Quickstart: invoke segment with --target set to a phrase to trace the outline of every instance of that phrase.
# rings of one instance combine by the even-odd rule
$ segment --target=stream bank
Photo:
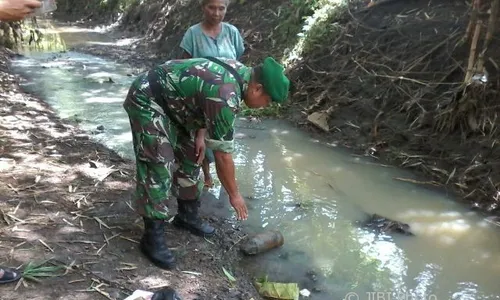
[[[260,299],[250,279],[237,268],[238,252],[231,246],[241,238],[242,234],[227,215],[229,211],[204,208],[208,202],[224,207],[224,203],[208,193],[204,193],[203,212],[211,217],[211,221],[218,229],[217,235],[210,240],[196,237],[169,226],[166,233],[169,243],[178,258],[178,269],[167,272],[152,266],[138,251],[137,244],[141,234],[142,222],[132,209],[131,194],[134,184],[134,164],[93,140],[73,122],[60,119],[45,101],[23,92],[19,88],[20,78],[12,74],[8,66],[10,55],[2,49],[0,60],[1,91],[0,96],[0,207],[2,214],[0,233],[0,265],[18,267],[31,261],[38,262],[48,259],[53,263],[67,267],[66,274],[36,283],[25,281],[18,288],[14,284],[0,286],[1,299],[29,299],[38,300],[71,298],[80,300],[109,299],[123,299],[135,289],[146,289],[155,290],[163,286],[173,286],[184,299]],[[223,267],[231,272],[238,280],[231,284],[223,272]],[[176,205],[173,200],[171,208],[174,213]]]

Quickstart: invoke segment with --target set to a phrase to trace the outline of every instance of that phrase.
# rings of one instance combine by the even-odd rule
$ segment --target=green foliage
[[[75,5],[74,1],[68,0],[58,0],[58,9],[55,13],[61,15],[61,16],[70,14],[71,15],[78,15],[82,16],[95,18],[98,16],[115,16],[118,14],[126,12],[129,8],[142,2],[144,0],[91,0],[85,1],[79,5]]]
[[[226,276],[230,283],[233,283],[237,281],[235,277],[228,271],[223,267],[222,268],[223,272],[225,276]]]
[[[240,114],[240,115],[244,116],[261,117],[279,117],[284,110],[284,107],[279,104],[272,103],[272,104],[267,107],[259,109],[254,109],[248,108],[244,103],[242,106],[242,110]]]
[[[286,51],[284,62],[287,66],[289,62],[300,58],[306,53],[313,51],[316,47],[328,47],[338,34],[341,27],[338,23],[346,14],[347,8],[347,0],[316,0],[311,7],[313,11],[308,16],[304,17],[300,33],[297,34],[298,38],[293,48]]]
[[[292,46],[298,38],[297,34],[301,31],[303,22],[305,18],[313,14],[322,0],[290,0],[291,3],[284,7],[279,13],[279,17],[281,20],[280,25],[276,28],[277,36],[277,43],[284,44],[288,46]]]
[[[56,277],[64,275],[61,271],[66,270],[64,266],[51,265],[47,265],[48,260],[41,262],[37,263],[29,262],[25,268],[23,272],[22,277],[27,280],[35,281],[36,282],[40,282],[39,278]]]
[[[64,41],[56,30],[52,30],[52,33],[47,33],[47,29],[55,29],[50,20],[43,20],[39,21],[34,17],[20,22],[19,30],[17,30],[18,37],[18,41],[13,48],[22,48],[28,50],[36,50],[63,51],[67,49]]]
[[[346,1],[340,0],[322,0],[323,4],[316,10],[312,16],[305,21],[304,29],[305,33],[303,34],[304,38],[303,53],[307,53],[313,50],[317,47],[323,47],[328,46],[331,41],[340,33],[341,26],[336,21],[341,20],[347,11],[347,5]]]
[[[99,3],[101,10],[109,12],[124,12],[130,7],[134,5],[138,5],[140,2],[140,0],[100,0]]]
[[[0,45],[10,49],[13,49],[20,42],[21,34],[21,23],[19,22],[0,22]]]

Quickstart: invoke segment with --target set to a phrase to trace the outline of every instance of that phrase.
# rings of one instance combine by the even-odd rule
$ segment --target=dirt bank
[[[347,22],[340,24],[329,35],[325,35],[321,45],[334,45],[330,47],[318,45],[306,54],[305,58],[289,72],[296,86],[291,116],[295,122],[330,139],[344,141],[346,146],[412,170],[425,176],[418,184],[443,187],[455,192],[472,206],[494,214],[498,213],[500,174],[497,167],[500,161],[498,141],[500,137],[497,126],[497,117],[500,111],[497,101],[498,97],[498,40],[494,38],[486,54],[487,84],[478,80],[467,86],[463,85],[470,47],[470,38],[463,42],[469,18],[467,5],[459,1],[434,1],[429,2],[415,1],[392,1],[350,15]],[[328,133],[311,124],[307,117],[313,117],[314,112],[328,116],[321,127],[327,127]],[[482,41],[477,47],[482,51]]]
[[[17,267],[32,261],[38,262],[51,258],[50,264],[62,265],[66,267],[58,277],[44,279],[41,283],[23,282],[16,288],[16,284],[0,286],[1,299],[122,299],[136,289],[155,290],[163,286],[172,286],[186,299],[260,299],[248,278],[237,269],[238,249],[232,245],[243,236],[228,214],[227,204],[208,193],[204,195],[202,211],[218,229],[218,234],[209,240],[193,236],[169,226],[166,235],[178,258],[178,269],[170,272],[153,267],[138,251],[137,243],[141,235],[142,222],[132,209],[130,197],[134,184],[134,165],[111,151],[96,143],[76,127],[56,117],[55,113],[41,100],[20,91],[17,78],[10,73],[7,63],[9,56],[2,50],[0,58],[0,210],[1,214],[0,223],[0,265]],[[223,267],[233,273],[237,281],[231,284],[223,272]],[[171,206],[175,212],[174,201]]]
[[[423,176],[416,184],[433,187],[442,187],[456,194],[472,206],[496,215],[500,174],[495,168],[500,160],[496,117],[500,108],[496,103],[498,54],[487,52],[490,58],[485,65],[489,75],[488,84],[480,84],[464,89],[463,85],[469,50],[469,41],[463,41],[468,21],[468,6],[460,1],[405,1],[391,0],[366,9],[350,10],[346,13],[323,24],[323,33],[304,55],[304,59],[290,69],[289,73],[294,83],[293,99],[284,116],[298,126],[329,141],[333,140],[357,152],[369,155],[382,162],[394,164],[410,169]],[[134,7],[124,18],[120,30],[127,30],[130,35],[138,34],[128,29],[138,21],[142,40],[131,46],[87,46],[79,50],[146,67],[178,55],[178,44],[185,29],[199,19],[198,15],[175,1],[148,1],[156,10],[169,6],[168,14],[156,14],[146,19],[147,5]],[[230,6],[226,20],[234,23],[243,31],[248,49],[244,61],[253,62],[268,54],[280,56],[286,48],[295,42],[295,31],[279,31],[291,23],[290,14],[301,15],[301,10],[282,1],[246,1]],[[308,117],[315,113],[325,116],[325,111],[327,116],[320,127],[311,123]],[[495,49],[498,40],[494,39],[488,49]],[[289,42],[280,37],[284,32]]]

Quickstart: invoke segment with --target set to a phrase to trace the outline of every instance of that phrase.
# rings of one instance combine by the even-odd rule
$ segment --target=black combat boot
[[[171,251],[168,248],[166,244],[164,228],[165,228],[165,220],[157,220],[144,218],[145,232],[140,242],[140,248],[143,253],[152,263],[161,268],[169,270],[175,267],[175,258]]]
[[[152,300],[182,300],[182,299],[174,289],[170,288],[165,288],[161,290],[154,293],[151,299]]]
[[[198,210],[200,205],[200,200],[178,200],[178,213],[175,217],[173,223],[175,226],[189,230],[192,233],[198,236],[209,236],[215,234],[215,228],[208,224],[202,221],[198,214]]]

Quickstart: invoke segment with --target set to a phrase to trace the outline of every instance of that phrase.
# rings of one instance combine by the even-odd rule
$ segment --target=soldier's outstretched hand
[[[33,12],[33,10],[40,7],[42,3],[37,0],[0,0],[0,21],[19,21],[23,19]]]
[[[238,194],[238,196],[232,197],[229,198],[231,204],[235,210],[236,211],[238,220],[246,220],[248,217],[248,210],[245,201],[242,196]]]

